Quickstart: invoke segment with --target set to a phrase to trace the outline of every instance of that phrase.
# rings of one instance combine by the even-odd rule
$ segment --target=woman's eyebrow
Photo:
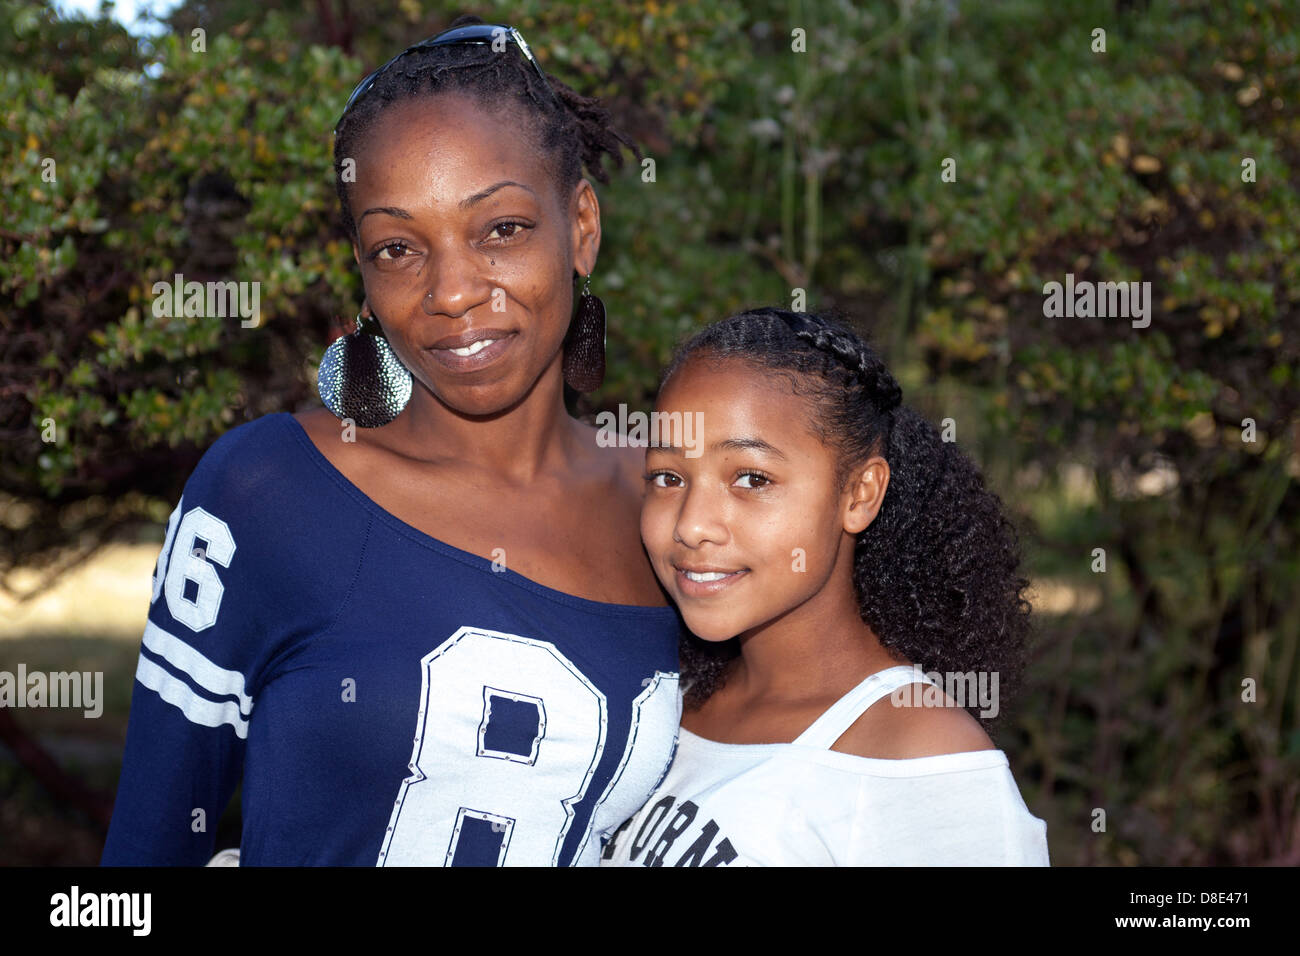
[[[536,192],[525,184],[509,180],[496,183],[473,195],[463,200],[458,204],[461,209],[466,209],[487,198],[502,188],[509,186],[515,186],[524,189],[538,199]],[[368,215],[373,213],[389,215],[395,218],[410,220],[414,217],[407,211],[399,207],[386,206],[367,209],[357,220],[358,225]]]
[[[498,182],[475,194],[463,200],[459,204],[460,208],[465,209],[488,197],[500,189],[509,186],[516,186],[525,189],[537,199],[536,191],[521,183],[507,180]]]
[[[389,215],[395,218],[410,220],[414,217],[407,211],[398,207],[375,207],[366,210],[357,220],[358,225],[368,215],[373,213]]]

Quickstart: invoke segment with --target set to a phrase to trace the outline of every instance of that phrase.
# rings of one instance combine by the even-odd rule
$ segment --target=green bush
[[[1076,602],[1042,610],[1029,687],[1003,740],[1031,810],[1046,818],[1055,863],[1297,863],[1300,676],[1300,419],[1296,162],[1300,161],[1300,33],[1287,0],[1088,2],[655,3],[482,3],[477,14],[518,24],[546,68],[583,92],[601,94],[656,165],[653,183],[631,166],[601,191],[605,241],[592,284],[611,312],[608,383],[581,408],[647,405],[673,345],[694,328],[751,304],[796,301],[848,311],[884,346],[910,400],[936,420],[949,418],[1025,531],[1030,575]],[[125,517],[104,505],[62,524],[57,516],[78,500],[114,499],[155,521],[210,441],[242,420],[314,402],[314,362],[361,298],[357,274],[337,225],[329,134],[347,92],[363,71],[461,12],[422,13],[417,3],[373,5],[348,24],[320,21],[316,4],[187,3],[161,40],[140,47],[110,22],[65,22],[30,0],[0,0],[1,174],[6,216],[0,232],[0,316],[5,338],[0,479],[34,518],[0,522],[2,567]],[[153,315],[153,282],[186,279],[260,281],[262,322]],[[1080,280],[1151,282],[1151,320],[1045,317],[1043,286],[1070,273]],[[42,181],[43,159],[56,160],[57,182]],[[206,30],[206,51],[192,49],[193,28]],[[1106,30],[1106,52],[1094,51],[1094,29]]]

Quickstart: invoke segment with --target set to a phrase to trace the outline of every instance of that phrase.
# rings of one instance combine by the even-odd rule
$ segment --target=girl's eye
[[[642,476],[655,487],[666,488],[678,487],[681,481],[680,477],[669,472],[656,472]]]
[[[760,488],[770,484],[770,478],[759,472],[748,471],[742,473],[738,476],[737,481],[743,488],[752,489]],[[743,483],[749,478],[749,483]]]
[[[501,244],[517,238],[522,230],[528,227],[526,223],[515,221],[504,221],[494,225],[488,237],[493,233],[501,233],[500,238],[495,240],[496,244]]]
[[[372,262],[377,259],[389,261],[405,257],[406,253],[410,248],[405,242],[391,242],[383,245],[370,254],[369,258]]]

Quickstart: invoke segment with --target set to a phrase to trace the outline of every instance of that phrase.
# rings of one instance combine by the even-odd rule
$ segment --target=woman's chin
[[[426,386],[442,405],[462,416],[474,418],[486,418],[501,414],[517,406],[528,395],[528,389],[509,382],[493,381],[494,382],[470,383],[456,382],[450,383],[436,382]]]

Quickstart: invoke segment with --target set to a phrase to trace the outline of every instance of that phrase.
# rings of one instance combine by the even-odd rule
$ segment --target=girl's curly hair
[[[623,166],[623,146],[642,159],[639,147],[611,125],[609,113],[596,98],[584,97],[550,75],[544,81],[511,42],[504,54],[493,51],[491,45],[443,45],[413,51],[389,68],[343,118],[334,138],[334,160],[337,190],[346,234],[355,239],[357,227],[350,210],[345,172],[347,159],[357,156],[358,145],[383,111],[395,101],[447,92],[467,93],[495,111],[507,104],[522,107],[520,114],[526,119],[523,131],[550,160],[556,185],[569,191],[579,183],[584,166],[601,184],[610,182],[602,160],[608,155],[617,167]],[[461,16],[450,25],[454,28],[484,23],[478,16]]]
[[[998,496],[986,489],[979,468],[953,443],[944,441],[931,423],[901,401],[901,388],[878,354],[843,322],[824,316],[763,307],[732,316],[698,333],[681,347],[662,377],[661,389],[688,360],[737,360],[787,378],[794,393],[807,399],[814,433],[836,453],[838,482],[875,454],[889,462],[890,477],[882,507],[874,521],[856,538],[853,578],[861,615],[887,649],[930,672],[997,672],[999,703],[1012,698],[1023,671],[1030,607],[1022,593],[1029,583],[1017,573],[1020,560],[1017,533],[1005,516]],[[714,644],[684,633],[680,650],[687,705],[697,706],[721,685],[728,662],[740,652],[736,639]],[[966,707],[978,719],[978,703]]]

